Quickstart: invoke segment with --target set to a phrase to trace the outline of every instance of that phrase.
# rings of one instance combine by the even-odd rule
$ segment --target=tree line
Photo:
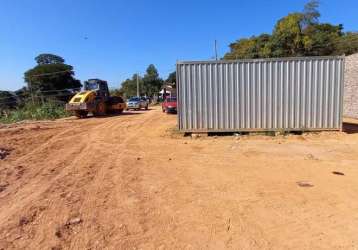
[[[311,56],[349,55],[358,52],[358,32],[343,32],[343,24],[335,25],[328,23],[320,23],[319,1],[315,0],[310,0],[304,7],[302,12],[291,13],[277,21],[272,34],[268,34],[264,33],[257,36],[253,36],[249,38],[242,38],[229,45],[230,51],[224,55],[224,59],[250,59],[259,58],[282,57]]]
[[[170,73],[166,80],[163,80],[160,76],[156,67],[151,63],[147,68],[145,73],[142,77],[140,74],[136,73],[131,77],[122,82],[120,88],[116,91],[118,94],[128,98],[129,97],[137,95],[137,82],[139,87],[139,96],[146,96],[150,97],[157,96],[159,92],[162,88],[165,83],[172,84],[175,88],[176,76],[175,72]]]
[[[13,92],[5,91],[0,91],[0,111],[14,108],[23,107],[26,103],[30,102],[34,104],[43,103],[49,101],[60,103],[65,103],[72,96],[74,92],[79,90],[82,85],[80,81],[74,77],[75,75],[73,66],[66,64],[64,59],[58,55],[48,54],[40,54],[35,58],[36,66],[28,70],[24,74],[24,79],[26,86]]]
[[[29,102],[37,104],[45,103],[49,101],[63,104],[69,100],[75,93],[80,90],[82,86],[81,81],[75,78],[75,72],[73,66],[65,63],[65,59],[60,56],[52,54],[40,54],[35,59],[36,65],[24,73],[24,78],[26,86],[14,92],[4,91],[0,91],[0,116],[3,110],[12,109],[22,107]],[[134,73],[133,78],[127,79],[120,84],[119,88],[112,90],[112,94],[128,97],[137,95],[137,76],[138,78],[140,95],[151,97],[158,94],[163,85],[166,81],[175,82],[175,72],[170,74],[168,78],[164,80],[160,77],[158,71],[154,65],[150,63],[143,77]]]

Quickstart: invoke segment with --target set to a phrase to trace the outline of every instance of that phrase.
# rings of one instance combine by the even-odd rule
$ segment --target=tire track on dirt
[[[106,138],[102,137],[100,132],[91,134],[92,139],[98,141],[99,138],[104,139],[106,145],[112,144],[112,148],[106,151],[108,157],[101,163],[101,167],[96,176],[93,183],[88,186],[87,193],[94,193],[97,195],[86,195],[79,209],[87,217],[86,220],[90,221],[90,228],[85,229],[91,233],[84,234],[80,234],[82,239],[71,240],[70,248],[80,248],[84,246],[76,244],[78,242],[87,242],[87,247],[94,246],[98,248],[105,248],[108,240],[115,236],[121,235],[124,240],[130,233],[126,225],[119,219],[124,216],[129,217],[128,211],[135,214],[130,215],[132,223],[137,220],[139,225],[144,208],[142,206],[136,207],[129,207],[124,204],[134,200],[142,201],[143,197],[140,197],[143,192],[140,182],[141,174],[141,168],[146,166],[136,166],[131,164],[131,161],[136,161],[140,152],[132,149],[128,149],[128,145],[133,145],[134,149],[139,148],[138,141],[140,136],[147,128],[146,124],[150,124],[154,119],[152,114],[148,114],[132,127],[120,144],[110,136],[112,133],[106,133]],[[105,124],[103,127],[112,132],[117,129],[117,124]],[[87,213],[95,210],[94,214]]]
[[[18,227],[10,218],[14,218],[16,214],[24,213],[25,208],[30,206],[31,201],[40,199],[47,200],[60,189],[64,189],[60,194],[66,196],[65,189],[73,189],[73,185],[76,185],[75,189],[81,189],[81,186],[85,186],[95,177],[103,180],[103,175],[106,170],[103,170],[99,177],[98,172],[102,170],[95,167],[90,167],[88,172],[84,171],[90,178],[84,178],[80,172],[79,166],[83,166],[84,163],[91,166],[91,160],[87,161],[92,152],[98,151],[99,154],[108,154],[105,148],[100,147],[106,140],[108,145],[108,136],[106,133],[114,129],[117,131],[113,133],[108,133],[111,135],[121,132],[122,125],[126,129],[126,125],[130,125],[137,120],[132,117],[127,117],[123,116],[122,119],[111,118],[108,120],[101,120],[99,125],[96,125],[88,131],[83,132],[71,139],[78,139],[79,144],[69,144],[68,153],[60,156],[58,162],[63,164],[62,168],[51,181],[45,184],[44,178],[30,178],[19,186],[11,200],[22,200],[17,205],[3,202],[1,208],[7,211],[11,211],[11,213],[1,213],[0,216],[1,221],[8,221],[7,225],[12,223],[14,228]],[[72,127],[59,134],[38,149],[16,161],[16,163],[21,163],[26,159],[33,157],[37,157],[46,153],[49,148],[63,138],[62,137],[72,131]],[[120,150],[126,142],[136,135],[134,135],[122,141],[116,141],[111,144],[117,144],[116,149]],[[50,207],[54,202],[50,200],[44,207]],[[70,156],[72,163],[66,166],[66,162]],[[46,169],[46,165],[39,170],[39,172]],[[85,125],[80,124],[76,128],[80,128]],[[70,178],[76,173],[76,179]],[[106,165],[112,161],[109,158]],[[101,183],[96,183],[99,187]],[[132,127],[136,129],[137,125]],[[40,175],[38,173],[34,177]]]

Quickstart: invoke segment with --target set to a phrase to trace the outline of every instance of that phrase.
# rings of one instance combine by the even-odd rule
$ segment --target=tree
[[[145,95],[151,97],[158,94],[164,82],[160,77],[158,72],[154,65],[150,64],[146,70],[146,74],[142,78],[139,74],[138,76],[139,88],[139,92],[140,96],[144,96]],[[134,74],[131,79],[127,79],[121,83],[121,88],[120,86],[119,92],[123,94],[126,98],[137,95],[137,74]]]
[[[253,51],[255,46],[255,42],[254,38],[243,38],[234,43],[230,44],[230,53],[226,54],[224,57],[224,58],[229,60],[232,59],[237,59],[254,58]]]
[[[0,117],[3,110],[7,110],[16,107],[18,102],[16,95],[8,91],[0,91]]]
[[[39,54],[35,59],[38,64],[38,65],[51,64],[62,64],[66,61],[61,57],[53,54]]]
[[[353,54],[358,52],[358,32],[348,32],[344,34],[343,35],[336,43],[336,52],[334,52],[338,55],[348,55]]]
[[[263,34],[249,38],[243,38],[229,45],[231,51],[225,55],[223,59],[246,59],[259,58],[276,57],[295,56],[303,54],[303,34],[300,26],[303,19],[303,15],[299,13],[293,13],[279,20],[275,27],[272,35],[268,34]]]
[[[113,96],[117,96],[121,97],[124,96],[124,91],[123,93],[122,89],[111,89],[110,91],[110,95]]]
[[[260,58],[271,57],[317,56],[340,55],[344,54],[349,55],[358,52],[358,34],[350,32],[346,33],[343,32],[343,25],[334,25],[327,23],[319,23],[320,14],[318,10],[319,5],[319,1],[315,0],[310,0],[305,6],[303,12],[292,13],[278,20],[271,35],[267,34],[263,34],[249,38],[242,38],[229,45],[230,51],[224,55],[224,59]]]
[[[230,52],[225,55],[223,59],[236,59],[255,58],[270,57],[271,53],[271,47],[269,43],[271,36],[268,34],[263,33],[265,34],[262,34],[257,37],[254,36],[248,39],[241,39],[239,40],[235,43],[230,44]]]
[[[276,57],[300,56],[303,55],[303,36],[301,28],[301,23],[303,19],[303,15],[299,13],[293,13],[279,20],[276,25],[273,32],[271,41],[272,47],[272,56]]]
[[[14,92],[14,93],[16,96],[18,101],[17,102],[17,106],[21,106],[23,105],[31,98],[31,94],[28,88],[27,87],[23,87],[19,89]]]
[[[165,81],[166,83],[170,85],[174,88],[176,88],[176,71],[174,71],[170,73]]]
[[[337,26],[326,23],[324,24],[314,24],[307,26],[303,32],[304,36],[303,42],[304,46],[304,55],[309,56],[318,56],[337,55],[337,43],[341,38],[343,34],[342,32],[343,26],[338,24]]]
[[[80,81],[74,78],[74,74],[73,67],[70,65],[64,64],[64,59],[58,56],[54,55],[46,54],[42,54],[35,58],[38,64],[38,65],[24,73],[25,81],[28,85],[28,89],[37,96],[45,97],[52,96],[65,96],[64,100],[71,95],[71,91],[68,91],[68,89],[78,89],[82,86]]]
[[[310,25],[317,24],[319,20],[320,15],[321,17],[319,10],[318,12],[319,2],[318,0],[310,0],[309,2],[305,4],[303,12],[303,16],[302,25],[305,27]]]
[[[136,96],[137,94],[137,76],[138,78],[140,94],[141,95],[143,95],[143,80],[141,76],[134,73],[131,79],[127,79],[123,82],[122,83],[120,88],[119,91],[121,93],[127,98],[132,96]]]
[[[153,97],[151,96],[157,95],[161,88],[163,84],[163,80],[159,77],[159,74],[157,70],[153,64],[150,64],[147,69],[146,72],[146,73],[143,78],[143,87],[144,93],[148,96]]]
[[[172,72],[168,75],[168,76],[166,80],[167,83],[175,83],[176,81],[176,71]]]

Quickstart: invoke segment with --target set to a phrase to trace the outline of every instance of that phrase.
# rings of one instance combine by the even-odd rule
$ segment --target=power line
[[[15,101],[4,102],[0,102],[0,105],[9,104],[14,103],[18,103],[18,101],[13,100]],[[66,102],[61,100],[57,100],[54,99],[50,101],[53,102],[66,103]],[[34,98],[41,98],[41,96],[34,96]]]
[[[40,90],[36,90],[36,92],[46,93],[50,92],[63,91],[68,90],[66,91],[79,90],[82,88],[72,88],[74,89],[68,88],[70,89],[64,89],[50,90],[43,90],[45,91]]]
[[[0,105],[13,103],[17,103],[19,101],[12,101],[8,102],[0,102]]]
[[[39,97],[43,98],[63,96],[68,96],[72,94],[73,93],[63,93],[61,94],[44,95],[33,95],[34,98],[41,98]],[[11,98],[18,99],[20,99],[16,96],[12,97],[0,98],[0,100],[3,100]],[[0,102],[3,103],[5,102]]]
[[[74,71],[70,70],[63,70],[65,71],[61,71],[48,73],[39,74],[30,76],[28,78],[29,81],[28,82],[29,89],[32,100],[33,104],[34,103],[34,99],[33,95],[32,84],[31,79],[34,79],[34,77],[38,77],[54,75],[59,74],[71,72],[71,73]]]
[[[80,90],[80,88],[76,88],[72,89],[65,89],[49,90],[42,91],[40,90],[34,91],[34,93],[46,93],[55,92],[64,91],[68,90],[66,91]],[[15,98],[21,96],[31,94],[29,93],[22,93],[18,94],[14,94],[13,96],[5,97],[0,98],[0,100],[8,99],[13,98]],[[46,95],[49,96],[51,95]]]
[[[64,96],[68,96],[72,94],[70,93],[62,93],[64,94],[59,94],[45,95],[46,96],[40,95],[36,95],[33,97],[42,97],[40,98],[44,97],[45,98],[49,97]]]

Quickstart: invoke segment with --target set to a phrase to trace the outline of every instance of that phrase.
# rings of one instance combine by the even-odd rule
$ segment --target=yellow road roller
[[[70,101],[66,105],[66,110],[74,113],[77,117],[82,118],[86,117],[91,112],[95,116],[102,116],[108,114],[122,113],[126,108],[126,104],[122,98],[118,96],[110,96],[107,82],[103,80],[97,79],[90,79],[84,82],[84,86],[83,90],[72,97]]]

